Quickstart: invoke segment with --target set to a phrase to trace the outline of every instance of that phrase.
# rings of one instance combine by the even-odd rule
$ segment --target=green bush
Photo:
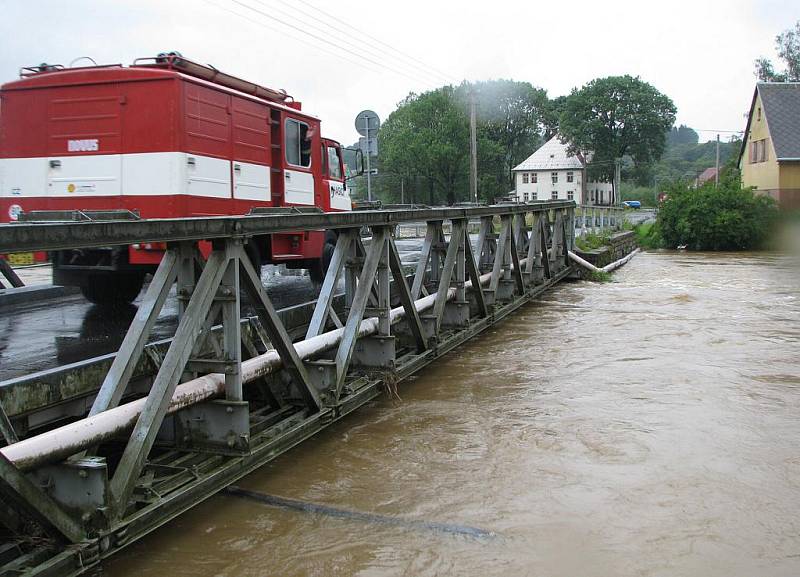
[[[633,229],[636,235],[638,246],[644,249],[655,249],[663,247],[663,241],[660,234],[658,226],[653,222],[647,222],[636,226]]]
[[[587,251],[597,249],[610,243],[611,233],[610,231],[603,231],[599,234],[589,233],[576,239],[576,245],[580,250]]]
[[[686,247],[693,250],[745,250],[762,248],[770,235],[779,215],[777,207],[773,199],[767,196],[755,194],[751,189],[743,189],[738,178],[730,178],[721,182],[718,188],[709,183],[695,189],[687,188],[684,184],[678,183],[670,187],[667,198],[660,208],[657,219],[657,231],[667,248]]]
[[[629,182],[622,182],[620,185],[620,201],[635,200],[641,202],[643,207],[651,207],[655,206],[655,200],[656,194],[653,188],[649,187],[636,186]]]

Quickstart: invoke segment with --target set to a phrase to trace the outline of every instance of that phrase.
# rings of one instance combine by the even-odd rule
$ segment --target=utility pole
[[[474,95],[474,90],[471,86],[469,90],[470,118],[470,195],[473,202],[477,204],[478,200],[477,181],[477,147],[476,124],[476,105]]]
[[[620,204],[620,194],[619,187],[620,189],[621,169],[621,159],[617,158],[615,161],[614,187],[614,195],[613,204]]]
[[[716,139],[716,159],[715,184],[715,188],[718,188],[719,182],[720,158],[720,136],[721,135],[717,134]]]
[[[658,202],[658,175],[654,175],[654,205],[657,209],[659,203]]]
[[[370,117],[366,115],[365,119],[366,141],[366,146],[367,150],[366,159],[367,185],[368,201],[372,202],[371,180],[371,176],[370,157],[371,153],[370,130]]]
[[[405,204],[404,195],[404,179],[405,178],[401,177],[401,204]]]

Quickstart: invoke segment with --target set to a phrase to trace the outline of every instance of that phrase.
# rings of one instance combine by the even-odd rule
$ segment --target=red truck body
[[[143,218],[162,218],[246,214],[255,207],[317,207],[323,211],[351,210],[339,143],[320,137],[320,120],[303,112],[300,104],[284,93],[268,89],[192,62],[174,53],[136,62],[128,67],[117,65],[67,69],[49,66],[23,70],[21,79],[0,86],[0,223],[16,220],[23,211],[129,211]],[[63,257],[54,264],[67,284],[85,285],[102,277],[109,265],[127,274],[151,270],[161,257],[161,247],[135,245],[127,248],[127,254],[95,263]],[[263,262],[313,269],[324,254],[325,230],[255,239],[256,253]]]

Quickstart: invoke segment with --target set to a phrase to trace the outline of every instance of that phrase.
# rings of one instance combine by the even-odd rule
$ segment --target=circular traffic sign
[[[355,123],[355,127],[359,134],[363,136],[368,136],[367,131],[369,130],[370,134],[374,135],[376,130],[380,127],[380,120],[378,116],[374,111],[368,110],[364,110],[356,116]]]

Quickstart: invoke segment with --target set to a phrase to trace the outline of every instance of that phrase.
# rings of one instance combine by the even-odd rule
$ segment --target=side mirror
[[[345,167],[346,181],[364,174],[364,159],[362,150],[354,148],[342,148],[343,158]]]

